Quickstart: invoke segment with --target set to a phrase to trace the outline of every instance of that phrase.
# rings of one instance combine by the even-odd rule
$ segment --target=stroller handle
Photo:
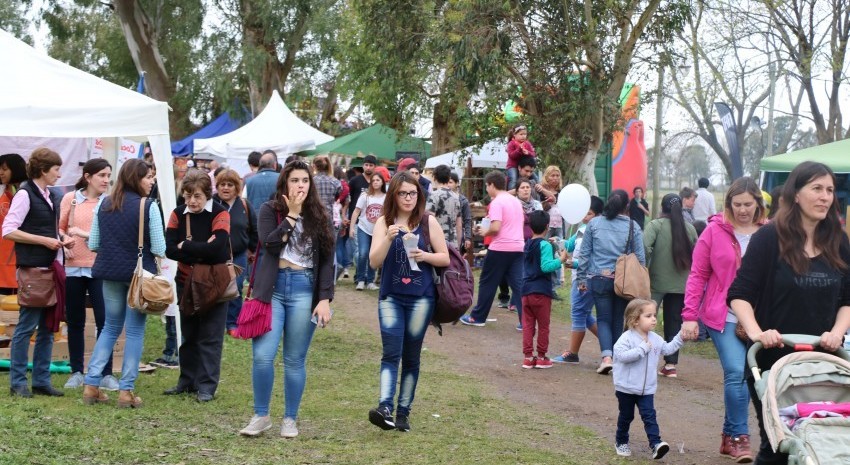
[[[791,347],[796,351],[811,351],[820,346],[820,336],[796,334],[782,334],[782,341],[785,346]],[[758,367],[756,361],[756,356],[764,347],[761,342],[754,342],[747,352],[747,361],[750,368],[756,381],[761,380],[761,371]],[[850,361],[850,354],[842,348],[838,348],[833,354],[845,360]]]

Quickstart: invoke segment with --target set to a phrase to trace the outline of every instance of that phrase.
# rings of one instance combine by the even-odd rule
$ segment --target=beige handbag
[[[131,280],[127,296],[127,304],[142,313],[160,315],[165,312],[170,304],[174,303],[174,290],[172,282],[161,274],[159,258],[155,258],[157,267],[157,274],[144,270],[142,254],[143,248],[144,216],[144,209],[147,198],[143,197],[140,202],[140,213],[138,243],[138,256],[136,268]]]
[[[634,221],[630,220],[629,236],[624,254],[618,257],[615,268],[614,279],[614,289],[616,294],[624,299],[631,300],[638,298],[647,300],[651,298],[650,283],[648,269],[642,265],[634,252]]]

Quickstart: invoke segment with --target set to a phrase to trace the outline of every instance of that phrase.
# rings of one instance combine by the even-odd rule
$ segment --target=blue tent
[[[197,138],[203,139],[217,136],[228,133],[240,127],[246,122],[232,117],[229,112],[225,112],[217,118],[196,132],[179,141],[171,143],[172,156],[185,156],[193,153],[193,141]]]

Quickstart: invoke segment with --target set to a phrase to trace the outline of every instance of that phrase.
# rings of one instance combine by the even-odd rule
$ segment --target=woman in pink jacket
[[[694,249],[691,271],[686,285],[682,332],[684,338],[694,340],[698,337],[698,319],[704,323],[717,350],[724,374],[724,394],[725,414],[720,454],[731,458],[740,463],[752,462],[748,431],[749,395],[744,375],[746,350],[745,344],[735,334],[737,319],[729,310],[726,303],[727,291],[734,280],[752,235],[758,230],[766,214],[761,192],[756,182],[750,177],[743,177],[735,181],[726,193],[723,211],[710,218],[708,226],[700,237]]]

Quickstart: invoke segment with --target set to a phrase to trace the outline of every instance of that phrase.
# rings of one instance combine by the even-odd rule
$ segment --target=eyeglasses
[[[415,199],[418,195],[418,191],[398,191],[397,194],[400,199],[407,198]]]
[[[193,199],[197,201],[205,201],[207,200],[206,195],[198,193],[190,194],[186,193],[182,195],[182,196],[185,201],[188,201]]]

